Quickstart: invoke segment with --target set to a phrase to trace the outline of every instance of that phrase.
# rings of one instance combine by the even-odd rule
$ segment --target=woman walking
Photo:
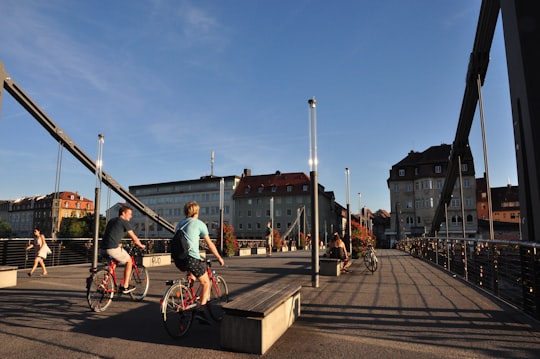
[[[33,243],[28,244],[25,249],[27,251],[34,247],[35,257],[34,264],[31,270],[28,274],[29,277],[31,277],[39,264],[42,268],[43,272],[41,275],[44,276],[48,274],[44,261],[46,259],[47,255],[51,253],[50,249],[46,243],[45,236],[41,232],[39,228],[35,228],[33,232],[34,234],[34,238]]]

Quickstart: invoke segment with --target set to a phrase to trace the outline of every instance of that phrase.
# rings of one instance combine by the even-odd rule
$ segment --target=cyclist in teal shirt
[[[197,311],[195,317],[203,324],[210,324],[205,311],[208,300],[210,296],[210,281],[207,272],[206,261],[201,259],[199,252],[199,239],[204,239],[209,249],[223,267],[224,261],[220,255],[215,245],[210,238],[206,224],[199,219],[199,214],[200,206],[194,201],[190,201],[185,204],[184,211],[186,218],[180,221],[176,227],[176,231],[183,227],[184,233],[189,245],[189,254],[185,268],[181,268],[177,266],[180,270],[186,270],[200,282],[202,289],[201,293],[200,306]]]

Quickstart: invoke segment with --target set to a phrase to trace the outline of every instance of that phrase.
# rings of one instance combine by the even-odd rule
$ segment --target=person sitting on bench
[[[344,242],[336,231],[333,236],[333,240],[329,247],[329,257],[331,258],[340,259],[344,262],[342,270],[344,272],[349,272],[348,268],[350,267],[351,263]]]

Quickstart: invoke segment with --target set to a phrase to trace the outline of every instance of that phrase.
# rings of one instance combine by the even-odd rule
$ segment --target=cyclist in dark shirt
[[[136,246],[142,249],[146,247],[135,234],[131,225],[130,221],[132,217],[132,209],[127,206],[121,206],[118,217],[110,220],[107,224],[101,243],[101,248],[104,253],[102,254],[110,256],[120,264],[125,265],[124,276],[124,286],[122,293],[126,294],[131,292],[137,288],[129,284],[129,279],[131,275],[132,267],[131,257],[126,250],[122,248],[121,240],[126,232]]]

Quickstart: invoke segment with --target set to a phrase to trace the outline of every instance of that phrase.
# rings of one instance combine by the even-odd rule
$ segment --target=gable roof
[[[310,178],[302,172],[282,173],[278,171],[276,173],[272,174],[249,176],[243,176],[240,181],[232,198],[244,197],[263,196],[288,195],[302,193],[309,193],[310,183]]]

